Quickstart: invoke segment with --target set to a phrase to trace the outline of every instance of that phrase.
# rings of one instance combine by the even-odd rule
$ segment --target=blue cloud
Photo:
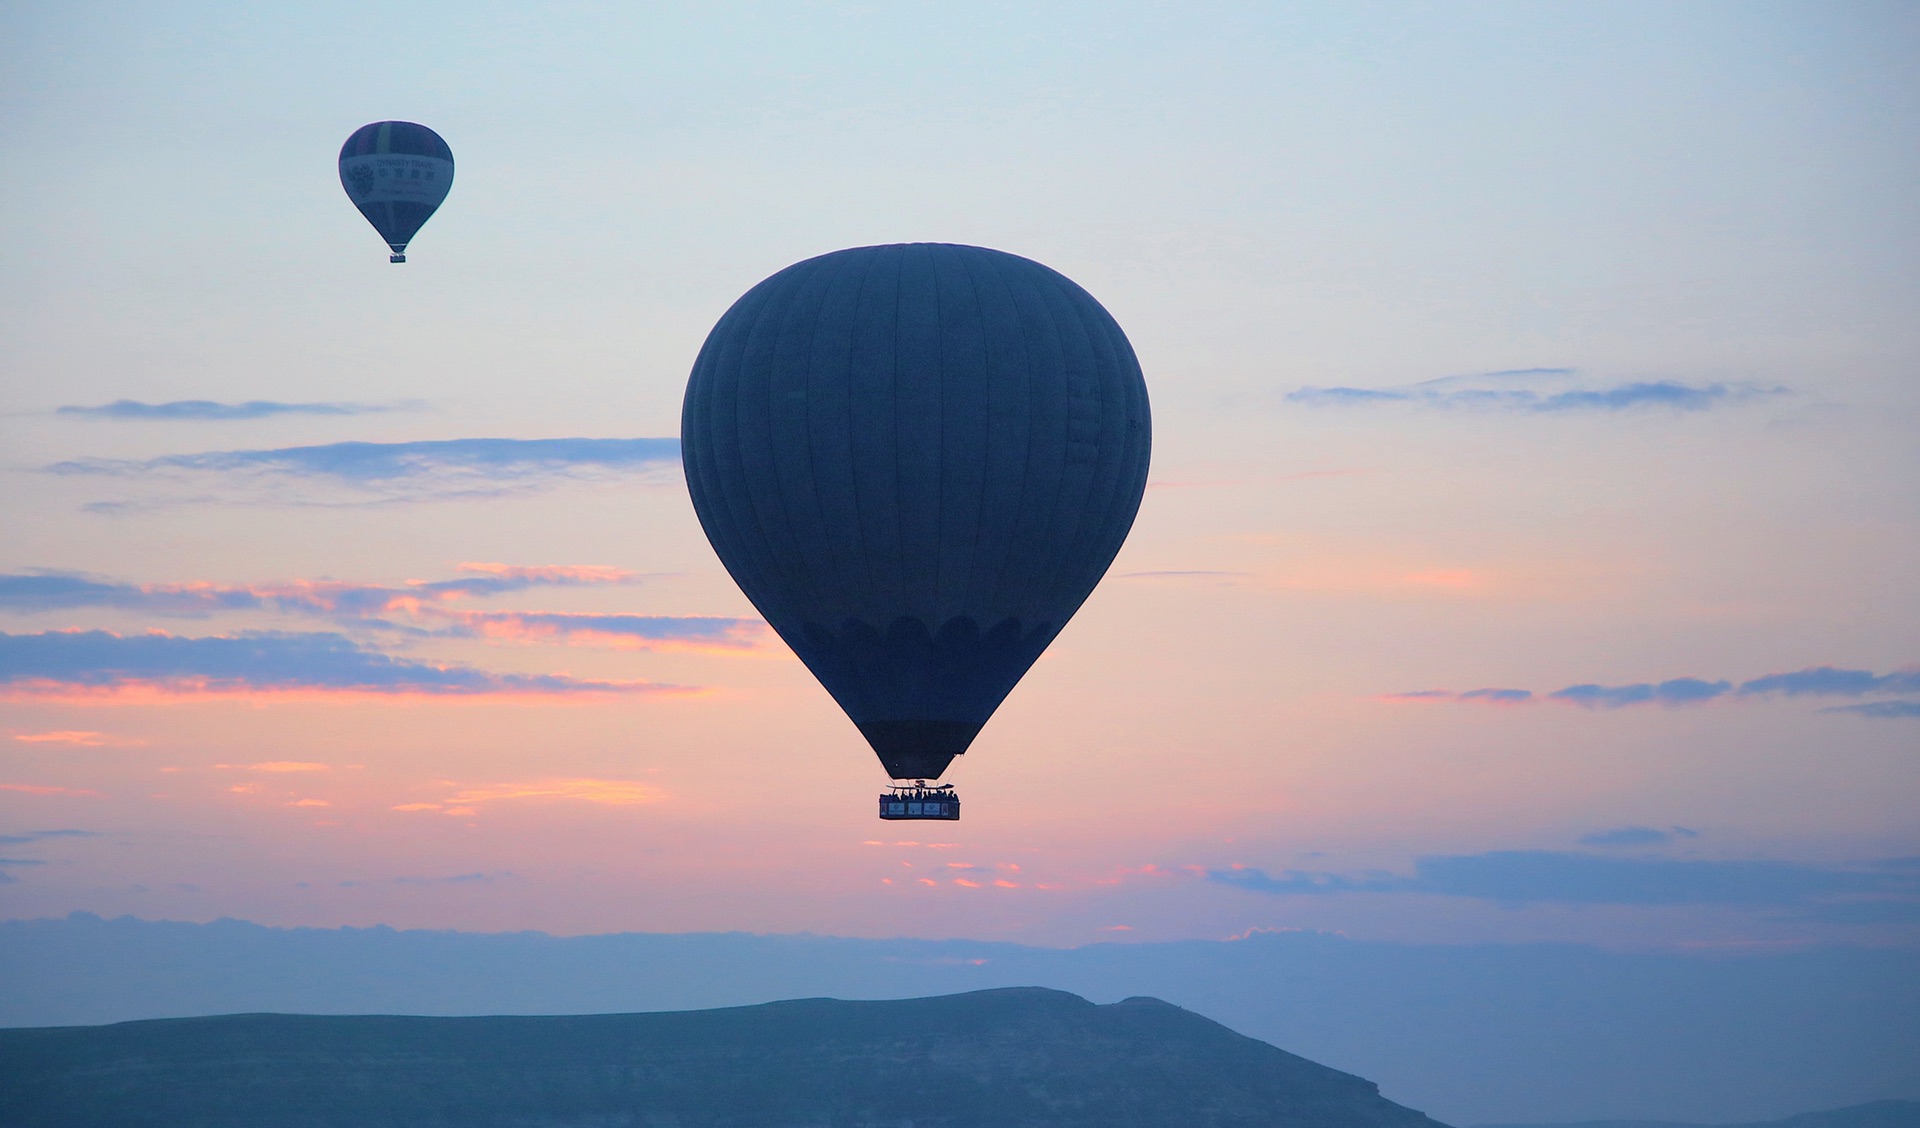
[[[66,689],[109,690],[142,687],[168,692],[282,692],[299,690],[459,696],[625,692],[675,688],[635,682],[592,682],[561,675],[498,674],[462,665],[443,666],[390,657],[332,633],[249,632],[233,636],[189,637],[157,633],[123,636],[103,631],[54,631],[22,636],[0,632],[0,685],[31,693]]]
[[[1658,406],[1687,411],[1703,410],[1729,398],[1741,396],[1743,391],[1718,383],[1697,387],[1669,381],[1631,383],[1603,389],[1578,389],[1548,395],[1527,406],[1529,410],[1548,412],[1583,410],[1600,410],[1615,411],[1644,406]]]
[[[1743,683],[1739,691],[1743,694],[1780,693],[1786,695],[1861,696],[1873,693],[1902,694],[1920,694],[1920,671],[1898,671],[1885,675],[1876,675],[1869,671],[1824,666],[1789,673],[1769,675]]]
[[[45,467],[56,474],[134,476],[165,470],[226,473],[254,471],[306,477],[323,477],[358,484],[374,484],[451,472],[497,479],[513,479],[583,468],[634,470],[674,464],[679,460],[679,441],[675,438],[593,439],[575,438],[525,440],[478,438],[390,443],[352,442],[261,450],[220,451],[175,455],[140,461],[96,459],[71,460]]]
[[[52,838],[83,837],[100,837],[99,832],[75,829],[54,829],[56,830],[33,831],[10,835],[0,835],[0,845],[14,845],[27,844]]]
[[[511,871],[501,871],[496,873],[478,872],[457,874],[443,877],[426,877],[404,876],[392,878],[394,883],[404,885],[425,886],[449,884],[479,884],[492,883],[505,880],[516,880],[518,876]]]
[[[615,614],[504,611],[459,613],[462,626],[450,632],[467,636],[550,637],[564,638],[599,635],[654,641],[674,641],[744,648],[753,645],[764,627],[760,620],[707,616],[650,616]]]
[[[26,613],[92,607],[131,609],[167,615],[201,615],[218,610],[247,610],[263,606],[260,597],[246,589],[201,587],[151,588],[95,579],[75,572],[37,572],[0,575],[0,610]]]
[[[1444,895],[1510,903],[1549,902],[1607,904],[1798,904],[1817,897],[1845,894],[1897,892],[1920,895],[1920,882],[1908,876],[1815,867],[1780,861],[1712,861],[1661,859],[1623,859],[1544,851],[1499,851],[1476,855],[1420,858],[1416,864],[1416,879],[1424,890]]]
[[[1590,708],[1617,708],[1630,705],[1654,703],[1671,706],[1701,703],[1729,693],[1734,687],[1727,681],[1709,682],[1695,678],[1679,678],[1655,684],[1643,683],[1620,686],[1605,686],[1594,684],[1575,685],[1550,693],[1549,698],[1578,704]]]
[[[1320,407],[1353,406],[1389,403],[1413,403],[1432,408],[1530,413],[1613,412],[1646,408],[1663,408],[1675,411],[1702,411],[1719,405],[1786,393],[1786,388],[1720,383],[1693,385],[1670,380],[1638,381],[1605,386],[1535,389],[1510,385],[1529,382],[1568,383],[1578,372],[1570,368],[1530,368],[1439,378],[1408,386],[1380,388],[1302,386],[1285,397],[1287,402]]]
[[[471,564],[463,567],[476,574],[448,580],[391,585],[314,581],[261,585],[176,584],[134,585],[73,572],[45,571],[0,575],[0,611],[27,613],[95,607],[133,610],[160,615],[201,617],[214,612],[260,610],[321,616],[341,620],[357,620],[395,608],[457,597],[480,598],[538,588],[634,583],[645,577],[618,569],[599,567],[483,565]]]
[[[1812,906],[1797,915],[1802,919],[1834,924],[1871,926],[1878,925],[1920,923],[1920,901],[1912,900],[1869,899],[1843,901]]]
[[[608,567],[465,565],[478,574],[455,579],[393,586],[322,581],[243,586],[199,584],[137,586],[70,573],[0,574],[0,612],[28,613],[85,608],[115,608],[167,616],[201,618],[221,611],[261,611],[323,619],[347,628],[400,632],[410,636],[620,645],[652,642],[738,650],[756,649],[765,634],[760,620],[712,616],[664,616],[571,612],[469,610],[448,604],[539,587],[626,584],[646,579],[642,575]]]
[[[1877,719],[1901,719],[1920,718],[1920,702],[1896,701],[1886,701],[1825,708],[1819,711],[1827,713],[1850,713]]]
[[[1371,389],[1348,387],[1303,387],[1285,396],[1288,402],[1304,403],[1315,406],[1358,404],[1385,402],[1406,402],[1425,397],[1415,392],[1403,389]]]
[[[114,608],[167,616],[201,618],[222,611],[261,611],[323,619],[347,628],[399,632],[409,636],[618,645],[653,643],[739,650],[756,649],[765,635],[760,620],[712,616],[664,616],[571,612],[466,610],[458,601],[522,591],[533,587],[629,584],[646,579],[644,575],[606,567],[471,564],[463,567],[478,574],[454,579],[392,586],[321,581],[242,586],[198,584],[136,586],[72,573],[0,574],[0,612],[28,613],[85,608]]]
[[[0,835],[0,845],[25,845],[53,838],[82,837],[98,837],[98,832],[70,829],[33,831],[17,834]],[[17,879],[6,873],[6,867],[24,867],[43,866],[49,863],[41,859],[31,858],[0,857],[0,885],[17,883]]]
[[[1504,688],[1484,688],[1464,692],[1456,696],[1461,701],[1479,701],[1500,704],[1517,704],[1529,701],[1534,697],[1529,690]]]
[[[1504,904],[1819,906],[1920,903],[1920,873],[1889,866],[1823,867],[1780,861],[1720,861],[1661,858],[1621,858],[1566,852],[1517,850],[1417,858],[1412,876],[1375,873],[1352,875],[1287,871],[1275,876],[1251,867],[1208,871],[1209,880],[1256,892],[1284,895],[1347,893],[1408,893],[1464,898]]]
[[[1698,837],[1698,832],[1682,827],[1674,827],[1667,830],[1645,827],[1633,826],[1594,832],[1581,837],[1578,841],[1584,845],[1607,846],[1634,846],[1660,844],[1679,838],[1689,839]]]
[[[1256,892],[1280,895],[1345,893],[1359,892],[1380,893],[1414,891],[1412,879],[1381,872],[1350,875],[1301,871],[1284,871],[1276,877],[1254,867],[1237,866],[1229,869],[1207,871],[1208,880]]]
[[[1638,683],[1611,686],[1592,683],[1575,685],[1545,694],[1544,699],[1579,705],[1591,709],[1612,709],[1642,705],[1687,706],[1727,697],[1800,696],[1920,696],[1920,669],[1905,669],[1879,676],[1870,671],[1823,666],[1793,672],[1768,675],[1741,683],[1736,689],[1731,681],[1684,677],[1656,683]],[[1530,690],[1485,688],[1462,692],[1440,689],[1386,694],[1386,699],[1524,704],[1536,699]],[[1904,718],[1920,716],[1920,706],[1905,701],[1886,701],[1828,708],[1821,712],[1849,712],[1876,718]]]
[[[1439,689],[1400,692],[1384,695],[1387,699],[1405,701],[1442,701],[1473,702],[1500,705],[1515,705],[1531,703],[1535,698],[1531,691],[1523,689],[1488,687],[1461,692]]]
[[[288,403],[272,401],[249,401],[233,404],[204,400],[187,400],[153,404],[123,399],[108,404],[92,406],[69,405],[56,408],[57,414],[126,420],[203,421],[247,420],[286,414],[332,416],[344,416],[400,410],[409,405],[377,405],[357,403]]]

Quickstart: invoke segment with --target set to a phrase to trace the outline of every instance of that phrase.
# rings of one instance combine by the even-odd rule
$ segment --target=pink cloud
[[[1436,689],[1378,695],[1376,699],[1381,701],[1419,703],[1436,702],[1450,702],[1478,704],[1500,707],[1511,707],[1534,703],[1536,699],[1531,691],[1521,689],[1501,688],[1484,688],[1463,692]]]
[[[770,634],[759,620],[696,616],[647,616],[583,613],[459,610],[433,613],[428,617],[444,619],[484,640],[529,643],[553,643],[651,651],[734,654],[761,648]]]
[[[585,802],[611,806],[629,806],[655,803],[666,799],[666,793],[652,785],[630,780],[590,778],[554,778],[527,782],[498,784],[461,788],[438,802],[418,802],[395,805],[389,809],[402,812],[435,812],[456,816],[474,816],[483,805],[505,801],[536,800]]]
[[[551,565],[521,566],[489,562],[463,562],[457,566],[460,571],[493,576],[509,580],[559,584],[624,584],[638,582],[645,578],[641,573],[608,566],[586,565]]]
[[[118,739],[99,732],[78,730],[58,730],[39,733],[23,733],[14,735],[12,739],[18,742],[63,744],[82,747],[130,746],[143,744],[143,741]]]
[[[1461,590],[1479,589],[1486,585],[1486,579],[1483,574],[1467,569],[1435,569],[1406,574],[1401,581],[1412,586],[1433,587]]]
[[[54,786],[23,784],[0,783],[0,790],[39,796],[97,796],[98,792],[86,789],[77,789]]]

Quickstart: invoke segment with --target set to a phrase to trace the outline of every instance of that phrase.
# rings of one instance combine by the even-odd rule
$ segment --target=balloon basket
[[[879,818],[883,820],[926,820],[957,821],[960,816],[960,802],[952,784],[929,785],[923,780],[908,784],[896,784],[879,796]]]
[[[393,264],[400,264],[406,262],[406,256],[403,254],[392,254],[389,261]]]

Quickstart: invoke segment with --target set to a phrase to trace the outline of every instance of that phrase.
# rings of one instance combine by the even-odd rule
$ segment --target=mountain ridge
[[[23,1124],[285,1128],[424,1128],[458,1124],[484,1128],[721,1128],[727,1126],[838,1128],[1237,1128],[1281,1124],[1302,1128],[1442,1128],[1436,1120],[1382,1098],[1375,1083],[1308,1061],[1156,998],[1136,997],[1102,1006],[1062,991],[1027,986],[907,1000],[804,999],[708,1010],[565,1016],[244,1015],[146,1020],[99,1026],[0,1029],[0,1107]]]
[[[713,1008],[808,997],[908,998],[1037,983],[1105,1003],[1136,994],[1166,999],[1264,1041],[1378,1082],[1387,1096],[1454,1125],[1641,1119],[1711,1124],[1750,1123],[1877,1098],[1920,1096],[1920,948],[1616,952],[1569,944],[1414,945],[1305,931],[1257,931],[1224,940],[1102,942],[1075,948],[1042,948],[1005,941],[890,939],[743,933],[621,933],[577,936],[439,929],[276,927],[233,920],[204,924],[79,915],[0,922],[0,1026],[54,1026],[249,1012],[468,1015],[646,1012]]]

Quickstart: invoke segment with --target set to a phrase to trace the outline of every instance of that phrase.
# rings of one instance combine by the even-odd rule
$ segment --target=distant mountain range
[[[1685,1122],[1640,1120],[1579,1122],[1568,1124],[1497,1124],[1481,1125],[1476,1128],[1920,1128],[1920,1101],[1884,1100],[1827,1111],[1806,1113],[1776,1120],[1737,1125],[1709,1126]]]
[[[75,1128],[296,1128],[533,1128],[721,1128],[1270,1128],[1440,1128],[1434,1120],[1382,1098],[1373,1083],[1299,1058],[1160,1000],[1139,997],[1101,1007],[1065,992],[1017,987],[914,1000],[863,1002],[813,999],[718,1010],[622,1015],[435,1018],[379,1016],[246,1015],[141,1021],[107,1026],[0,1030],[0,1123]]]
[[[321,1014],[542,1015],[710,1009],[809,997],[896,999],[1036,984],[1106,1003],[1140,994],[1166,1000],[1315,1061],[1377,1081],[1386,1096],[1450,1124],[1640,1118],[1711,1123],[1755,1121],[1884,1098],[1920,1099],[1920,948],[1707,949],[1691,953],[1613,952],[1572,944],[1402,945],[1307,931],[1256,932],[1233,940],[1094,944],[1067,950],[979,940],[868,939],[810,935],[624,933],[582,936],[358,928],[273,928],[231,919],[202,924],[76,915],[55,919],[0,921],[0,1026],[56,1026],[259,1012]]]

